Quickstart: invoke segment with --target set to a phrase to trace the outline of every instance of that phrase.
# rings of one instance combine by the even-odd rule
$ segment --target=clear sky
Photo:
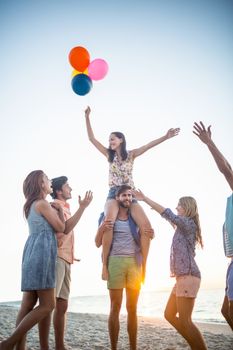
[[[57,0],[43,1],[0,0],[1,51],[0,108],[1,123],[0,134],[1,170],[1,249],[0,260],[1,278],[0,301],[20,299],[21,260],[23,247],[28,235],[27,224],[23,217],[22,209],[24,202],[22,183],[29,172],[36,169],[43,169],[50,178],[66,174],[73,189],[73,198],[70,202],[73,212],[77,206],[79,193],[82,197],[87,189],[93,190],[94,198],[76,228],[76,254],[82,261],[73,266],[72,295],[89,295],[106,293],[106,285],[101,279],[101,266],[100,251],[93,245],[98,217],[103,208],[107,192],[108,165],[104,157],[89,143],[85,129],[84,110],[87,105],[92,106],[91,120],[96,137],[107,147],[110,131],[122,131],[126,136],[128,149],[136,148],[163,135],[170,127],[181,127],[180,135],[158,146],[136,159],[134,173],[135,184],[153,199],[165,206],[175,210],[179,197],[186,195],[194,196],[198,202],[205,248],[197,251],[197,261],[202,272],[202,288],[224,287],[227,262],[223,252],[222,235],[226,199],[231,193],[230,188],[220,173],[207,149],[192,133],[193,122],[201,120],[212,125],[214,140],[231,164],[233,164],[233,143],[232,139],[233,119],[233,2],[229,0],[208,0],[98,1]],[[144,205],[157,235],[151,245],[145,289],[157,290],[171,287],[174,281],[169,277],[169,252],[173,231],[169,224]],[[76,95],[71,88],[71,67],[68,61],[69,51],[76,46],[84,46],[90,53],[91,59],[102,58],[108,62],[109,71],[105,79],[94,83],[92,91],[84,97]]]

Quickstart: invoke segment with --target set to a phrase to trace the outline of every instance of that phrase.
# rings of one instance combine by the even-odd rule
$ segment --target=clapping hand
[[[82,207],[86,208],[91,202],[93,198],[93,192],[91,191],[87,191],[83,199],[82,200],[80,195],[79,198],[79,203],[80,207]]]

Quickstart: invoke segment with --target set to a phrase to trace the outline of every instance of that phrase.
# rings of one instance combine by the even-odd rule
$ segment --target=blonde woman
[[[192,321],[192,314],[195,302],[200,285],[201,279],[200,271],[195,260],[195,248],[197,244],[203,247],[197,204],[194,198],[190,197],[183,197],[179,199],[176,209],[178,214],[176,216],[171,210],[160,205],[149,198],[140,191],[133,191],[138,200],[142,200],[150,206],[175,227],[175,232],[173,238],[171,248],[170,263],[171,277],[176,277],[176,282],[167,303],[164,314],[167,321],[186,339],[192,350],[206,350],[207,348],[203,338],[198,328]]]

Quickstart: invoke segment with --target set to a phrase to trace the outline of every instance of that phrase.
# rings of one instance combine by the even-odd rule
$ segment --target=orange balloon
[[[72,67],[76,70],[80,72],[84,72],[84,71],[88,66],[90,62],[90,57],[89,53],[84,47],[78,46],[79,47],[75,47],[70,51],[69,56],[69,61]]]

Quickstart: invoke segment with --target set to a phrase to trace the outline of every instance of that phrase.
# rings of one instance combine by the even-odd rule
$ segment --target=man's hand
[[[93,198],[93,192],[91,191],[87,191],[85,195],[84,199],[81,199],[81,196],[79,196],[79,203],[80,207],[86,208],[91,202]]]
[[[96,234],[95,239],[95,243],[98,248],[102,245],[102,241],[105,231],[113,230],[114,222],[113,222],[110,220],[104,220],[100,225]]]
[[[112,230],[114,225],[114,222],[110,220],[104,220],[102,224],[101,223],[101,227],[104,233],[105,230]]]
[[[155,236],[154,229],[152,228],[147,228],[149,229],[145,229],[144,232],[145,236],[151,239],[153,239]]]

